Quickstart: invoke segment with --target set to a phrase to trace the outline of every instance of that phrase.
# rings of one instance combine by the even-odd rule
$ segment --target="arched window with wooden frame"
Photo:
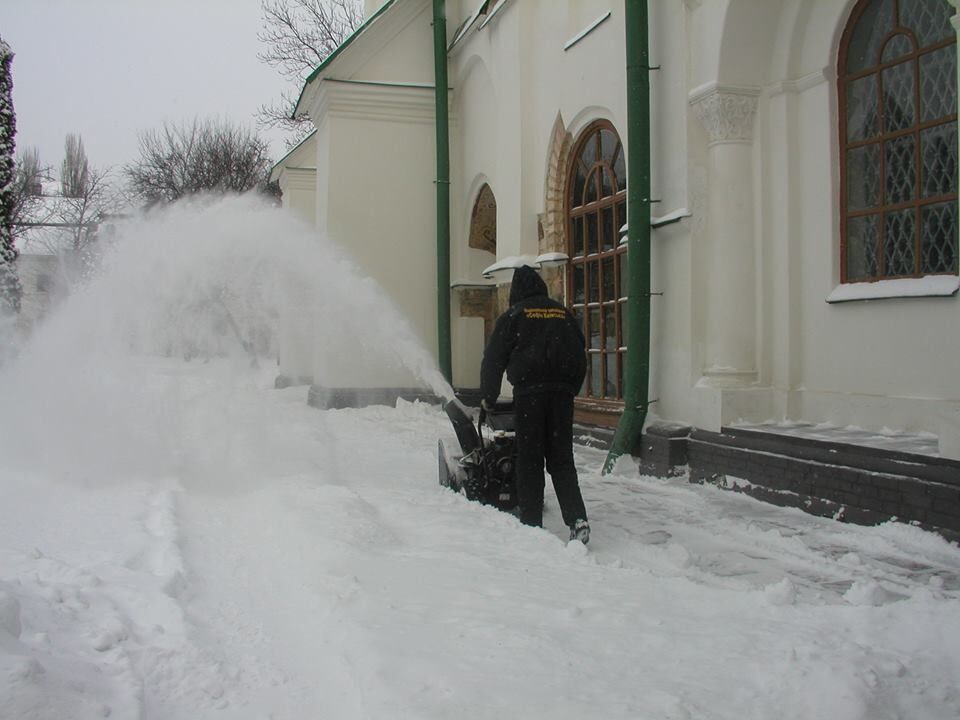
[[[620,245],[620,229],[626,222],[626,165],[623,146],[613,125],[606,121],[595,121],[582,132],[573,147],[568,175],[566,198],[568,253],[570,260],[567,271],[567,302],[582,325],[587,342],[588,364],[587,377],[579,395],[578,406],[586,409],[592,404],[595,409],[619,410],[622,405],[624,356],[626,348],[626,245]]]
[[[841,280],[846,283],[958,273],[957,150],[957,61],[956,34],[949,20],[953,10],[947,0],[861,0],[854,8],[841,39],[838,72],[840,120],[841,212]]]

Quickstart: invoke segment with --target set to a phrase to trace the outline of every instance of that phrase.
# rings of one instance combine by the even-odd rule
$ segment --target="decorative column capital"
[[[722,86],[712,83],[696,89],[689,94],[689,102],[698,118],[708,133],[711,145],[721,143],[751,143],[753,138],[753,126],[760,93],[760,88],[748,87]]]

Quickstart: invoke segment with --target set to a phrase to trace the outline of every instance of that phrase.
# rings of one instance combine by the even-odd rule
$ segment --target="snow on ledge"
[[[524,265],[539,269],[548,265],[557,265],[565,263],[569,258],[565,253],[557,252],[548,252],[535,257],[531,255],[509,256],[500,260],[483,270],[481,274],[484,278],[491,279],[495,274],[507,271],[511,271]]]
[[[842,284],[836,287],[826,298],[826,303],[833,303],[906,297],[935,297],[956,295],[960,287],[960,276],[934,275],[915,278],[891,279],[878,281]]]

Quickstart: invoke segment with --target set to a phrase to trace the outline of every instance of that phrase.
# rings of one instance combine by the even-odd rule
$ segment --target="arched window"
[[[485,183],[481,188],[478,194],[471,213],[470,232],[468,241],[469,247],[486,251],[496,255],[497,243],[497,206],[495,197],[489,185]]]
[[[623,357],[626,346],[624,314],[626,309],[626,245],[619,245],[620,229],[626,222],[626,173],[624,151],[616,130],[608,122],[598,121],[589,126],[580,136],[572,152],[567,186],[568,254],[570,258],[567,274],[567,298],[573,312],[582,324],[588,345],[588,373],[579,396],[600,400],[621,400],[623,391]]]
[[[841,41],[838,74],[840,110],[841,187],[841,281],[856,282],[958,272],[957,151],[957,61],[956,34],[950,23],[951,5],[945,0],[862,0],[855,6]]]

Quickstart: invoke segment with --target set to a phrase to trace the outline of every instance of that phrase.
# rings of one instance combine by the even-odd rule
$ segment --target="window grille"
[[[626,222],[626,177],[624,149],[616,131],[609,122],[599,121],[589,126],[581,135],[572,153],[567,185],[568,253],[570,260],[567,272],[567,299],[572,311],[580,323],[587,341],[588,371],[580,397],[618,402],[623,396],[623,363],[627,340],[625,333],[627,274],[626,246],[620,244],[620,229]]]
[[[946,0],[863,0],[855,7],[841,41],[838,74],[840,114],[841,215],[841,273],[843,282],[862,282],[893,278],[958,273],[957,162],[957,61],[956,34],[950,23],[951,7]]]

